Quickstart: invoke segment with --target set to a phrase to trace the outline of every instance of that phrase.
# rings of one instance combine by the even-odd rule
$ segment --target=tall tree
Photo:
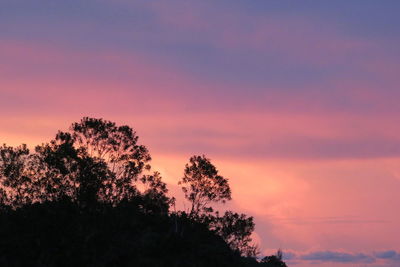
[[[55,200],[67,197],[76,201],[84,206],[93,204],[99,201],[115,205],[122,201],[147,196],[157,197],[159,202],[163,201],[162,205],[164,209],[168,206],[167,189],[158,172],[150,173],[150,163],[151,157],[146,147],[138,144],[138,137],[133,129],[128,126],[118,126],[114,123],[106,120],[86,117],[79,122],[71,125],[69,132],[58,132],[55,138],[48,143],[37,146],[34,153],[30,154],[28,149],[24,146],[15,148],[4,146],[0,148],[0,181],[3,189],[10,188],[6,191],[7,200],[15,206],[28,202],[39,202]],[[140,187],[145,187],[141,192]]]
[[[190,201],[191,205],[189,216],[206,225],[209,229],[213,231],[223,238],[228,245],[234,250],[243,255],[252,257],[257,255],[258,251],[257,247],[253,245],[251,235],[254,230],[255,225],[252,217],[228,211],[221,217],[218,212],[213,213],[213,208],[209,205],[213,202],[219,202],[224,203],[231,198],[231,190],[227,179],[218,174],[218,171],[208,158],[204,156],[192,156],[185,167],[184,176],[179,182],[181,186],[186,198]]]
[[[118,126],[113,122],[100,119],[84,117],[80,122],[71,124],[70,131],[74,144],[76,148],[85,152],[90,157],[102,161],[107,165],[110,172],[108,177],[103,183],[103,187],[101,191],[101,198],[106,201],[117,202],[135,195],[137,189],[134,185],[141,177],[142,172],[151,169],[149,162],[151,159],[150,155],[146,147],[138,144],[138,137],[133,129],[128,126]],[[139,181],[146,182],[146,178]]]
[[[229,180],[218,174],[218,171],[208,158],[204,156],[195,156],[197,155],[191,157],[188,164],[186,164],[184,172],[184,177],[180,180],[178,184],[181,185],[186,198],[190,201],[191,205],[190,216],[198,216],[203,212],[211,212],[214,210],[208,205],[212,202],[224,202],[231,199],[231,190],[227,181]]]

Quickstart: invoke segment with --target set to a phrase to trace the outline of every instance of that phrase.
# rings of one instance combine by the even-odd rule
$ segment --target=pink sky
[[[58,130],[66,130],[70,124],[84,116],[100,117],[133,127],[152,154],[154,168],[160,170],[171,191],[180,195],[177,182],[189,157],[194,154],[204,154],[211,158],[224,177],[229,177],[234,199],[226,207],[254,216],[256,224],[255,238],[263,253],[269,254],[280,248],[287,252],[289,266],[309,266],[313,263],[323,266],[398,266],[400,259],[400,216],[397,211],[400,200],[400,163],[399,54],[399,36],[396,28],[398,3],[388,1],[386,8],[370,1],[362,6],[341,1],[325,6],[304,1],[304,6],[266,3],[257,0],[251,5],[241,0],[234,4],[175,0],[170,3],[138,1],[94,1],[85,5],[74,0],[69,4],[44,1],[41,8],[5,0],[6,15],[0,18],[0,142],[12,145],[27,143],[31,146],[50,140]],[[359,12],[356,20],[350,11]]]

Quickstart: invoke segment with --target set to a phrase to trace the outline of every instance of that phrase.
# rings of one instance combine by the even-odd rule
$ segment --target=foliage
[[[114,122],[86,117],[77,123],[73,123],[68,132],[58,132],[55,138],[48,143],[38,145],[32,153],[25,145],[11,147],[4,144],[0,150],[0,266],[228,266],[283,266],[281,255],[265,257],[260,264],[256,259],[257,247],[251,244],[251,236],[255,226],[252,217],[228,211],[221,216],[211,208],[211,203],[224,202],[231,199],[231,191],[227,179],[219,175],[215,166],[204,156],[193,156],[185,167],[184,176],[180,182],[186,197],[191,203],[191,212],[168,212],[175,199],[167,196],[168,190],[159,172],[152,172],[150,164],[151,157],[146,147],[138,144],[138,137],[133,129],[127,126],[117,126]]]
[[[252,240],[251,235],[254,231],[255,225],[253,221],[253,217],[248,217],[244,214],[235,213],[231,211],[228,211],[221,217],[217,215],[210,225],[211,230],[213,230],[227,242],[233,250],[239,251],[242,254],[249,257],[253,257],[257,256],[258,252],[256,246],[251,244]]]
[[[213,231],[223,238],[232,250],[236,251],[245,256],[255,257],[258,253],[257,247],[251,244],[252,241],[251,236],[255,226],[252,217],[228,211],[221,217],[218,212],[213,213],[213,208],[208,205],[212,202],[219,202],[224,203],[228,200],[231,200],[231,190],[227,179],[217,173],[219,172],[207,157],[203,156],[195,156],[191,157],[185,167],[184,176],[179,183],[181,186],[186,198],[191,204],[189,215],[192,219],[208,225],[209,229]]]
[[[181,186],[186,198],[191,202],[191,207],[190,214],[196,216],[200,215],[203,212],[213,212],[212,208],[208,206],[211,202],[220,202],[225,203],[225,201],[231,199],[231,191],[227,179],[219,175],[218,176],[218,171],[214,165],[210,161],[210,160],[204,156],[192,156],[189,160],[189,164],[186,164],[184,172],[184,176],[179,183]]]
[[[281,250],[279,248],[276,255],[267,256],[262,259],[261,262],[262,266],[280,267],[287,267],[287,266],[283,261],[283,254]]]
[[[1,157],[0,166],[1,184],[6,193],[6,202],[15,207],[31,203],[70,198],[84,206],[93,205],[99,201],[115,205],[121,201],[131,199],[141,194],[151,195],[158,195],[164,207],[168,206],[169,199],[166,197],[167,189],[158,172],[150,173],[151,168],[149,162],[151,158],[146,147],[137,143],[138,137],[134,131],[129,126],[117,126],[112,122],[101,119],[83,118],[81,122],[72,124],[69,132],[59,132],[54,139],[35,148],[35,153],[30,153],[25,145],[15,148],[4,146],[0,149]],[[139,191],[140,183],[146,187],[145,193]]]

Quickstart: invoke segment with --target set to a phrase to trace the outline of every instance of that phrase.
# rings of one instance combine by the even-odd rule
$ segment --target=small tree
[[[262,266],[271,267],[287,267],[286,263],[283,260],[283,255],[282,250],[279,249],[276,254],[276,255],[267,256],[262,259],[261,262]]]
[[[218,171],[214,165],[209,161],[211,160],[204,156],[192,156],[189,161],[189,164],[186,164],[184,172],[184,177],[180,180],[178,184],[181,185],[186,198],[191,202],[190,216],[198,216],[203,212],[213,212],[212,208],[208,206],[211,202],[220,202],[224,203],[228,200],[231,200],[231,191],[228,183],[228,179],[218,175]]]

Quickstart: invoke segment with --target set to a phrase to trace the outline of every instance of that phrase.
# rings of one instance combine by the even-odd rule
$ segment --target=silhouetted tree
[[[283,255],[282,250],[279,249],[276,255],[267,256],[265,257],[261,260],[261,264],[262,264],[269,267],[287,267],[286,263],[284,262],[283,261]]]
[[[29,174],[28,168],[29,150],[26,145],[22,145],[15,148],[8,146],[4,144],[0,149],[0,185],[2,188],[1,199],[5,205],[15,203],[19,205],[22,205],[27,202],[30,196],[29,189]]]
[[[6,192],[6,202],[16,207],[28,202],[33,203],[68,198],[76,201],[83,206],[92,205],[100,201],[115,205],[122,201],[152,195],[164,209],[169,205],[169,199],[166,195],[167,189],[158,172],[150,173],[150,162],[151,158],[146,147],[137,143],[138,137],[131,127],[125,126],[118,126],[114,123],[106,120],[85,117],[78,123],[74,123],[70,128],[70,132],[59,132],[54,139],[35,148],[35,153],[31,154],[25,145],[15,148],[5,146],[1,147],[0,170],[0,181],[3,188]],[[141,192],[140,187],[145,187]]]
[[[252,240],[251,235],[254,231],[255,225],[253,221],[253,217],[248,217],[244,214],[235,213],[231,211],[227,211],[222,217],[218,216],[218,215],[211,220],[210,225],[210,229],[213,230],[227,242],[233,250],[239,251],[243,255],[250,257],[255,257],[258,253],[258,249],[256,245],[251,244]]]
[[[78,123],[72,124],[70,131],[75,147],[86,152],[89,157],[102,161],[107,165],[110,172],[107,178],[103,183],[103,187],[101,191],[101,196],[102,200],[114,203],[122,200],[131,198],[137,194],[137,186],[133,186],[139,181],[148,185],[150,190],[154,190],[160,193],[167,193],[166,185],[161,181],[159,173],[143,176],[143,171],[148,171],[152,168],[149,163],[151,159],[150,155],[146,147],[138,144],[138,137],[133,129],[128,126],[117,126],[115,123],[101,119],[89,118],[85,117]]]
[[[225,212],[223,216],[219,216],[219,212],[213,213],[213,208],[209,205],[213,202],[224,202],[231,199],[231,191],[227,179],[219,175],[218,171],[208,158],[204,156],[192,156],[189,161],[189,164],[185,164],[184,177],[179,181],[186,198],[190,201],[191,205],[189,216],[194,219],[205,224],[208,228],[216,233],[225,240],[233,250],[237,251],[242,255],[254,257],[258,252],[257,247],[251,244],[251,236],[255,226],[252,217],[248,217],[243,214],[234,213],[230,211]]]
[[[38,172],[36,180],[40,181],[39,187],[44,193],[44,197],[43,201],[58,200],[66,197],[78,202],[82,206],[91,206],[98,201],[98,195],[101,187],[110,174],[105,163],[100,159],[93,158],[88,155],[85,150],[74,147],[74,140],[69,133],[59,132],[54,139],[50,143],[41,145],[36,147],[36,157],[41,164],[36,164],[46,171],[42,173]]]
[[[208,206],[211,202],[220,202],[225,203],[225,201],[231,199],[231,191],[227,179],[219,175],[218,176],[218,171],[208,158],[204,156],[192,156],[189,161],[189,164],[186,164],[184,172],[184,177],[180,180],[178,184],[181,185],[186,198],[191,202],[190,216],[198,216],[203,212],[211,212],[213,211],[212,207]]]
[[[0,150],[0,266],[204,266],[282,266],[282,255],[265,257],[261,263],[256,260],[257,248],[251,244],[251,234],[254,230],[253,218],[229,211],[222,216],[213,211],[211,203],[224,202],[231,199],[231,191],[227,179],[219,175],[214,165],[204,156],[193,156],[185,167],[184,176],[179,183],[191,205],[190,213],[182,212],[169,212],[169,207],[174,199],[167,196],[168,190],[159,173],[151,171],[149,153],[146,147],[139,145],[136,133],[129,126],[117,126],[114,122],[86,117],[71,126],[68,132],[58,132],[54,139],[35,148],[33,153],[24,145],[13,147],[2,145]]]

